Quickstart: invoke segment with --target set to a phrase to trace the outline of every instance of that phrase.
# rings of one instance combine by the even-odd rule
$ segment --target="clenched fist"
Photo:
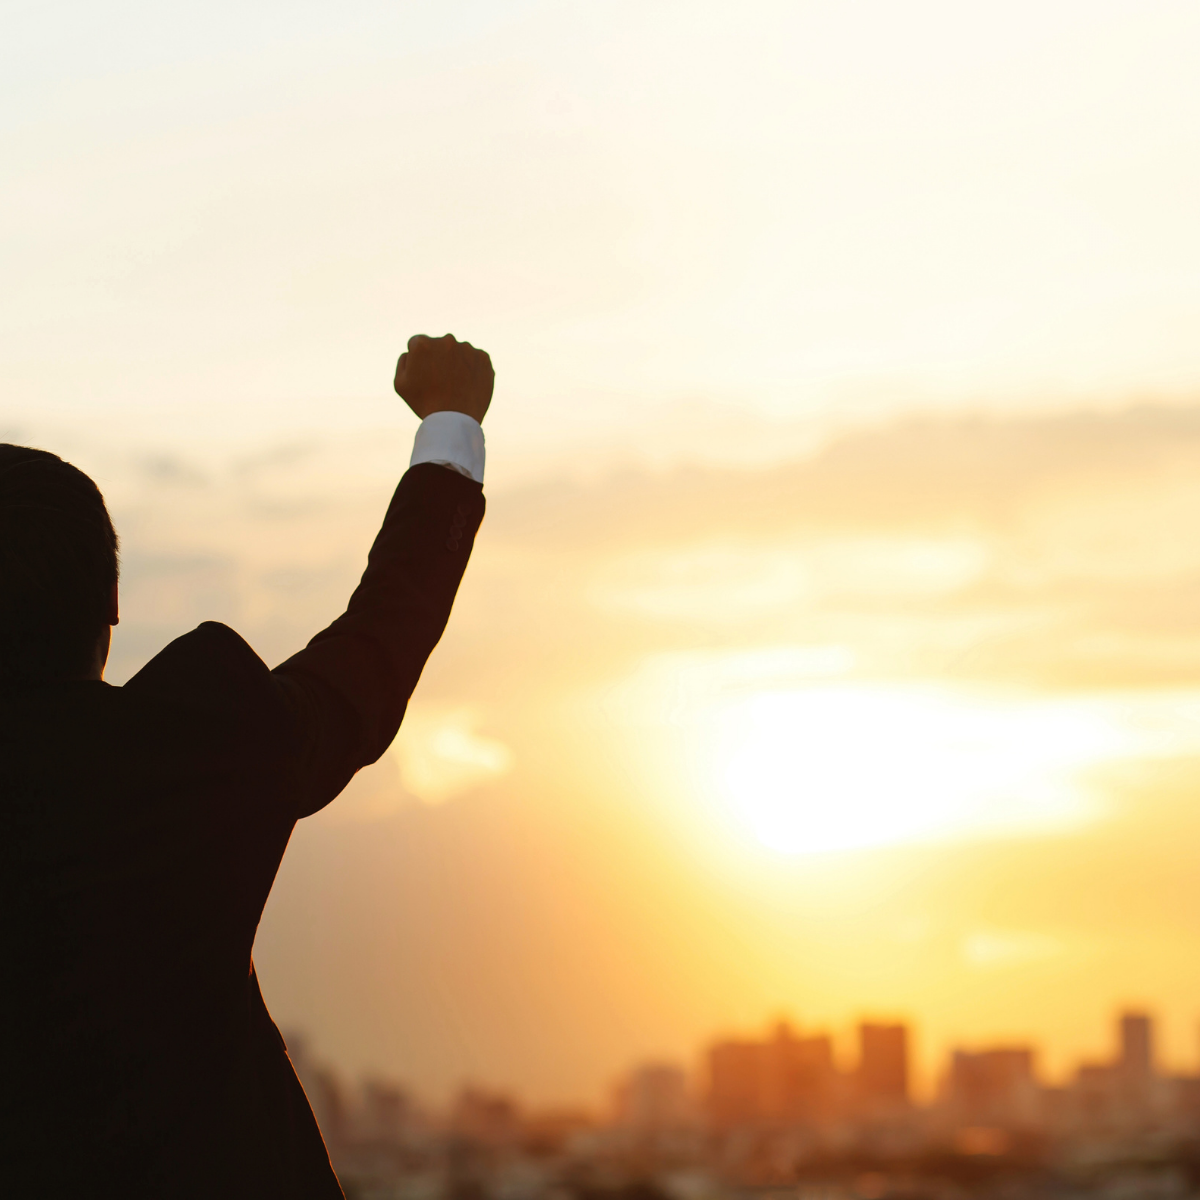
[[[394,388],[419,418],[423,419],[435,411],[460,411],[481,422],[489,406],[494,386],[494,373],[489,355],[465,342],[459,342],[450,334],[435,339],[419,333],[408,340],[406,353],[400,355],[395,374]]]

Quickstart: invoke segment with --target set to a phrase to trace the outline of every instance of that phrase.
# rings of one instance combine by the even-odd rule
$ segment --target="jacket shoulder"
[[[265,702],[278,704],[269,670],[264,662],[242,637],[226,625],[216,622],[204,622],[192,631],[172,641],[126,683],[122,691],[144,699],[151,697],[176,700],[203,707],[214,702],[227,711],[256,706]]]

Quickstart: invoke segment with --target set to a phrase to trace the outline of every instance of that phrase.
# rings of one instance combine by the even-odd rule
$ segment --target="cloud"
[[[146,476],[157,484],[196,487],[202,487],[208,482],[203,472],[180,456],[162,453],[146,455],[139,464],[140,469]]]
[[[986,547],[977,539],[963,537],[853,536],[795,538],[770,547],[740,545],[734,541],[656,552],[645,550],[617,559],[593,594],[595,602],[665,620],[682,619],[703,626],[724,625],[797,603],[936,597],[961,590],[983,574],[987,557]]]
[[[1044,933],[1028,931],[982,929],[971,932],[963,939],[961,951],[963,960],[972,967],[983,969],[998,969],[1014,967],[1051,959],[1063,953],[1062,943],[1057,939]]]
[[[709,647],[750,652],[760,646],[845,645],[863,676],[946,678],[1048,687],[1180,686],[1200,675],[1200,408],[1145,408],[1038,418],[927,419],[862,430],[781,466],[757,470],[709,467],[619,473],[587,485],[552,481],[494,491],[448,636],[422,686],[440,703],[492,705],[518,685],[524,698],[634,670],[645,655]],[[230,620],[268,657],[283,656],[338,614],[355,583],[404,456],[395,439],[355,434],[321,443],[287,442],[224,463],[107,449],[80,456],[84,467],[98,465],[124,540],[127,600],[120,637],[143,644],[136,627],[177,631],[207,616]]]
[[[766,471],[694,468],[656,474],[624,474],[594,485],[547,484],[494,496],[469,588],[479,595],[494,584],[513,601],[503,611],[510,633],[555,641],[557,627],[587,625],[589,637],[563,650],[577,671],[603,671],[653,639],[679,649],[699,637],[731,645],[836,643],[852,646],[862,674],[991,680],[1041,687],[1180,685],[1200,676],[1200,409],[1137,408],[1037,418],[921,420],[850,434],[809,457]],[[514,576],[531,583],[520,595],[511,589]]]
[[[437,804],[503,776],[513,768],[513,754],[502,741],[476,733],[474,727],[478,719],[470,709],[441,709],[417,706],[407,714],[401,730],[389,752],[398,763],[400,779],[406,790],[426,804]]]

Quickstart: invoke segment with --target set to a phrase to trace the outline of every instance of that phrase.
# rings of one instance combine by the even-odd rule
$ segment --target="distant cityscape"
[[[430,1109],[396,1082],[375,1078],[351,1086],[314,1058],[302,1037],[288,1037],[289,1051],[315,1111],[336,1169],[351,1200],[910,1200],[1056,1200],[1101,1196],[1111,1200],[1200,1197],[1200,1075],[1167,1074],[1156,1064],[1154,1019],[1148,1012],[1124,1012],[1117,1017],[1112,1059],[1080,1064],[1066,1084],[1051,1086],[1038,1077],[1036,1048],[1018,1043],[951,1052],[934,1100],[920,1104],[912,1098],[909,1027],[901,1023],[861,1023],[853,1067],[839,1067],[830,1033],[798,1031],[781,1021],[758,1037],[722,1038],[707,1046],[698,1077],[673,1062],[646,1062],[625,1073],[606,1112],[529,1109],[507,1093],[466,1086],[444,1110]]]

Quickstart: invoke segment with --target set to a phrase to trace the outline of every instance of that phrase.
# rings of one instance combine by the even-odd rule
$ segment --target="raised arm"
[[[414,448],[413,463],[399,483],[369,555],[367,567],[345,613],[272,673],[296,724],[301,762],[300,816],[315,811],[335,796],[358,768],[377,760],[394,738],[426,660],[442,634],[484,512],[482,434],[479,425],[490,404],[495,376],[488,355],[448,335],[437,340],[418,334],[396,364],[395,389],[422,421]]]

